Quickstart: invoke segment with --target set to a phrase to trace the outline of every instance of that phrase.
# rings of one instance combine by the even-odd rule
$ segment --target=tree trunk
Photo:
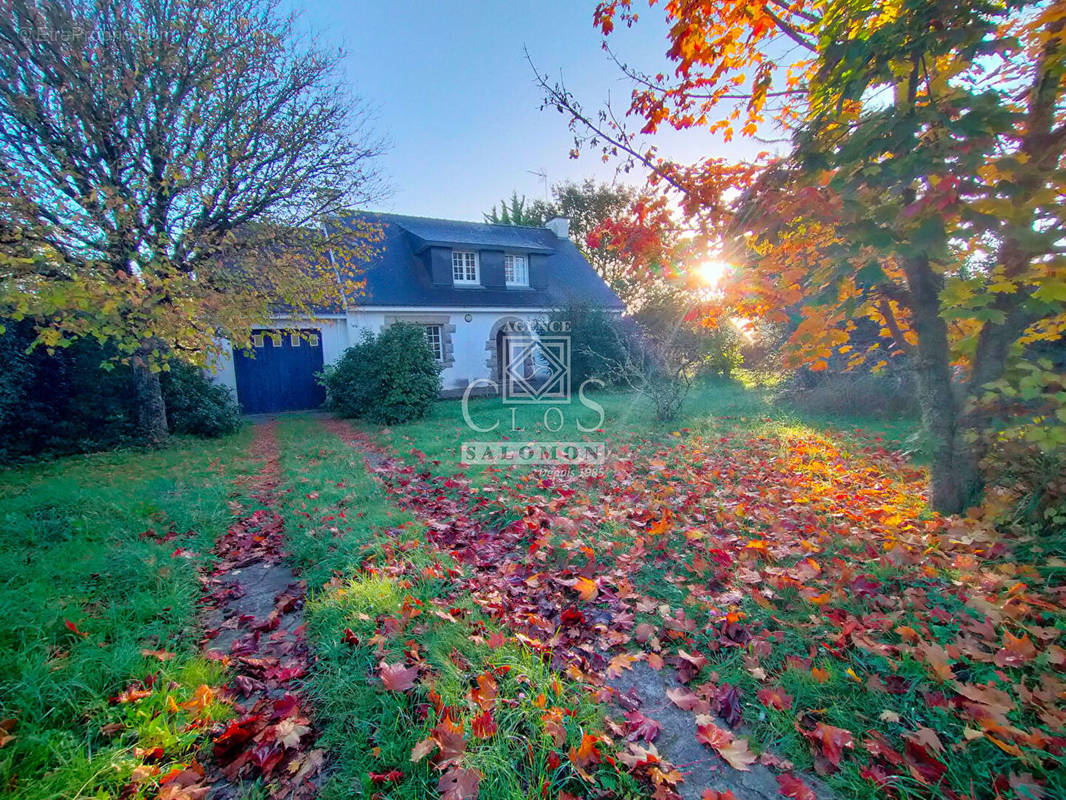
[[[942,279],[930,267],[927,258],[915,257],[904,265],[907,275],[917,342],[915,361],[918,397],[923,423],[933,447],[929,503],[936,511],[949,514],[959,513],[980,500],[983,487],[974,450],[965,440],[960,422],[960,404],[952,384],[947,327],[940,314],[939,301]]]
[[[150,370],[145,359],[140,356],[133,360],[133,378],[136,421],[139,433],[149,445],[156,446],[162,444],[168,436],[168,429],[165,406],[159,373]]]

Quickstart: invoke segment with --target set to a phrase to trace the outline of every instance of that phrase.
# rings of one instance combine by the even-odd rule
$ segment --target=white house
[[[253,337],[255,358],[240,350],[229,349],[215,367],[215,380],[233,389],[247,414],[318,407],[324,400],[323,389],[315,382],[315,373],[334,361],[368,329],[376,332],[399,320],[423,325],[441,365],[443,395],[460,395],[470,382],[481,377],[500,381],[508,348],[504,339],[513,328],[532,325],[554,309],[574,302],[620,312],[623,304],[586,261],[568,237],[568,219],[554,218],[543,227],[498,225],[385,214],[360,213],[357,218],[380,225],[384,235],[372,260],[364,266],[365,290],[348,292],[344,307],[306,319],[280,319],[278,330],[256,330]],[[314,331],[310,337],[284,335],[281,329]]]

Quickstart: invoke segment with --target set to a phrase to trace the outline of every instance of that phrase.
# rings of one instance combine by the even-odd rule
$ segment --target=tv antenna
[[[541,168],[541,170],[526,170],[526,172],[540,178],[543,184],[544,192],[544,199],[546,203],[550,203],[548,188],[548,176],[545,168]]]

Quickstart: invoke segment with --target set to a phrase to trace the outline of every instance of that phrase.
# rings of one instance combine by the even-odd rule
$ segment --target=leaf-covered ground
[[[157,453],[76,459],[5,473],[0,508],[6,521],[0,757],[6,793],[21,797],[197,798],[210,776],[236,763],[242,797],[283,797],[304,764],[300,785],[324,797],[461,798],[698,796],[745,799],[743,777],[770,768],[781,796],[809,800],[822,779],[841,797],[1052,798],[1065,796],[1066,671],[1063,563],[1039,554],[1039,543],[1002,539],[981,519],[943,520],[923,509],[924,476],[891,428],[835,434],[776,417],[738,397],[674,430],[651,430],[631,421],[612,430],[609,468],[586,476],[462,468],[452,456],[463,426],[441,422],[455,406],[441,405],[425,423],[379,432],[319,418],[286,417],[271,432],[278,447],[264,455],[249,435]],[[239,615],[217,631],[197,607],[200,574],[223,578],[264,548],[306,585],[306,652],[285,591],[263,615]],[[671,763],[665,749],[679,720],[713,771],[696,790],[693,763]],[[278,709],[259,702],[251,668],[276,655],[291,669],[264,682],[274,701],[295,698],[277,719],[246,720]],[[614,687],[635,682],[660,678],[671,712],[642,705]],[[231,650],[220,662],[198,655],[206,627],[209,647]],[[265,463],[272,464],[268,495],[252,496]],[[528,416],[516,436],[546,436]],[[624,397],[607,410],[621,417],[630,407]]]
[[[925,473],[873,437],[822,435],[807,429],[721,424],[701,435],[679,429],[670,436],[632,437],[614,448],[606,471],[582,480],[518,472],[463,477],[447,459],[447,436],[420,427],[387,432],[389,441],[445,442],[428,457],[418,448],[397,449],[409,464],[385,477],[400,502],[441,521],[427,530],[431,539],[470,567],[469,593],[523,642],[584,683],[597,684],[596,675],[627,669],[636,659],[676,673],[691,693],[677,700],[699,715],[711,710],[742,730],[751,750],[769,749],[770,757],[819,772],[845,797],[1066,797],[1063,757],[1066,702],[1062,564],[1054,557],[1036,565],[1020,562],[1017,555],[1040,550],[1001,538],[981,519],[944,520],[924,509]],[[708,745],[724,756],[740,735],[700,726]]]

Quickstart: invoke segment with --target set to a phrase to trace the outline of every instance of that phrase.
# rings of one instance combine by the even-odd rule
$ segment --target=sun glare
[[[698,274],[702,283],[711,288],[717,288],[725,276],[731,269],[731,266],[725,262],[716,260],[712,260],[701,263],[698,268]]]

